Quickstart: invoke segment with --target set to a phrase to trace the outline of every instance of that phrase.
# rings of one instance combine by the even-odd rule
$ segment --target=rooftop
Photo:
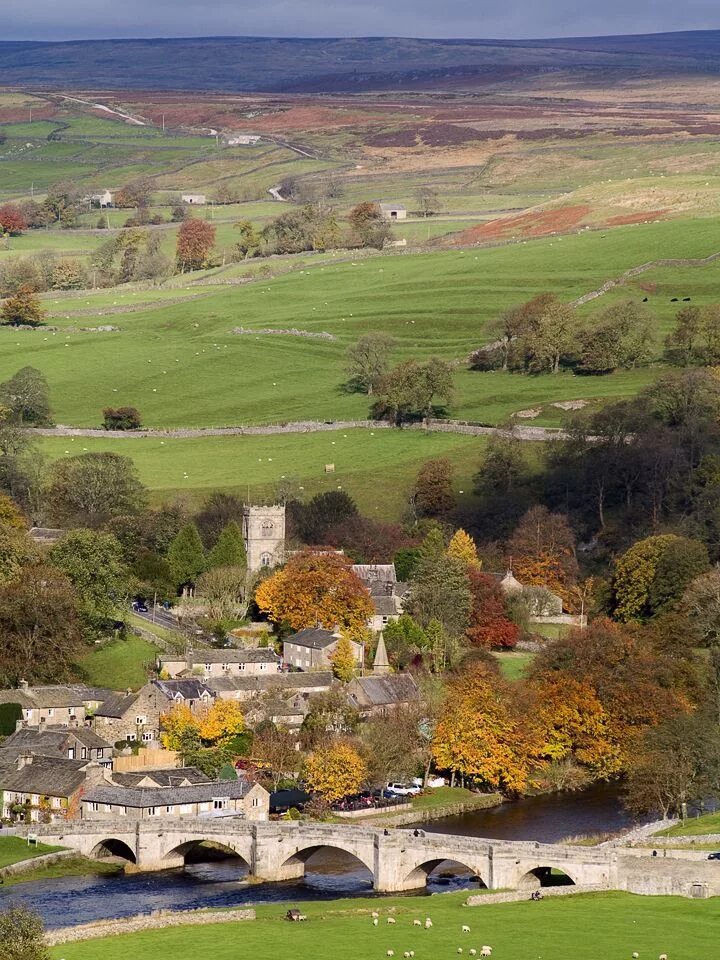
[[[177,768],[138,771],[123,773],[113,773],[113,779],[114,783],[125,788],[183,786],[210,782],[210,778],[196,767],[181,767]]]
[[[308,671],[258,675],[210,678],[206,683],[213,692],[287,690],[322,687],[330,687],[333,682],[333,674],[328,671],[316,672]]]
[[[83,795],[83,802],[113,804],[136,808],[207,802],[217,798],[242,799],[254,785],[243,778],[232,781],[213,781],[185,786],[170,786],[151,788],[128,788],[110,785],[91,788]]]
[[[4,757],[14,757],[29,752],[43,756],[66,755],[68,744],[74,740],[91,749],[110,749],[111,745],[87,727],[72,728],[64,726],[46,728],[28,727],[17,730],[3,741],[0,747],[0,763]]]
[[[318,628],[306,628],[286,638],[284,642],[314,649],[324,649],[338,640],[338,633],[326,629],[317,627]]]
[[[69,797],[82,786],[86,779],[85,771],[88,766],[88,761],[69,760],[64,758],[33,755],[31,762],[18,769],[16,759],[5,761],[0,757],[0,793],[10,791],[48,796]]]
[[[179,654],[171,655],[167,654],[159,657],[159,664],[191,661],[193,664],[224,663],[279,662],[279,658],[270,647],[250,647],[246,648],[205,649],[190,651],[186,657]]]
[[[356,678],[352,681],[351,690],[359,687],[363,697],[371,706],[388,706],[401,703],[413,702],[419,700],[419,692],[413,676],[408,673],[401,673],[382,676],[371,676]]]
[[[19,703],[23,708],[32,709],[79,707],[90,702],[102,702],[114,694],[110,689],[87,687],[83,685],[68,684],[64,685],[31,686],[0,690],[0,703]]]

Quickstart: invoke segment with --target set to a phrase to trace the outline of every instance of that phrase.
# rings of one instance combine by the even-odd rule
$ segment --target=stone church
[[[282,563],[285,558],[285,505],[259,506],[245,506],[243,511],[243,534],[247,557],[248,571],[254,573],[265,567],[272,567]]]

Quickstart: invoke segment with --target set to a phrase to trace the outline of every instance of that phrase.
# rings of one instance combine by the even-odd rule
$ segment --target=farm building
[[[99,193],[90,195],[84,199],[85,201],[98,208],[108,208],[113,206],[114,202],[113,194],[108,189]]]
[[[189,205],[206,205],[207,201],[206,195],[202,194],[185,194],[181,196],[182,202]]]
[[[389,203],[380,203],[381,214],[385,220],[405,220],[407,217],[407,210],[405,206],[399,204]]]

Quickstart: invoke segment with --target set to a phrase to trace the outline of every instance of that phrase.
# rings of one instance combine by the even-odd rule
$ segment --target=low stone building
[[[399,709],[406,708],[419,702],[420,696],[418,688],[412,675],[408,673],[385,675],[374,675],[353,678],[348,687],[348,698],[363,717],[386,716]]]
[[[71,760],[92,761],[107,767],[112,765],[113,746],[87,727],[82,726],[66,727],[37,727],[22,726],[0,744],[0,763],[5,759],[14,759],[29,752],[39,756],[58,757]]]
[[[340,631],[330,631],[320,627],[304,629],[288,637],[283,643],[283,660],[289,666],[304,671],[320,669],[328,669],[332,664],[332,656],[341,637]],[[362,664],[364,655],[363,646],[355,641],[351,641],[354,658],[358,664]]]
[[[300,729],[309,711],[309,704],[308,699],[298,694],[287,697],[262,697],[252,701],[246,712],[246,717],[249,725],[254,727],[263,722],[272,722],[276,727],[291,731],[296,731]]]
[[[137,820],[186,817],[193,818],[241,817],[248,820],[267,820],[269,816],[269,792],[257,783],[251,783],[243,778],[232,781],[216,781],[178,786],[138,787],[125,787],[114,785],[104,785],[86,791],[81,800],[82,818],[86,820],[100,820],[126,817],[130,820]]]
[[[379,633],[391,622],[398,620],[403,613],[404,601],[408,589],[407,584],[397,582],[396,572],[394,564],[357,564],[352,567],[353,571],[362,581],[369,592],[374,609],[373,615],[368,621],[368,628],[375,633]]]
[[[218,699],[229,699],[246,702],[265,695],[280,696],[300,694],[305,700],[316,694],[327,692],[334,683],[332,671],[322,671],[304,672],[293,671],[267,675],[251,675],[251,676],[211,678],[206,683]]]
[[[405,220],[407,217],[407,210],[405,206],[400,204],[383,202],[379,204],[382,218],[389,221],[400,220]]]
[[[266,647],[189,650],[185,657],[171,654],[162,655],[158,659],[158,667],[161,673],[166,674],[171,678],[188,677],[194,674],[206,678],[228,676],[243,676],[253,674],[264,674],[277,673],[282,665],[280,659],[271,648]]]
[[[186,786],[195,784],[212,782],[210,778],[199,769],[195,767],[174,767],[143,770],[122,773],[113,771],[112,784],[126,788],[150,788],[176,786]]]
[[[21,718],[24,723],[30,726],[59,726],[81,724],[109,698],[115,695],[114,691],[107,689],[90,687],[79,684],[32,686],[26,681],[22,680],[17,688],[0,690],[0,704],[17,704],[22,713]]]
[[[190,193],[181,195],[181,201],[186,204],[191,205],[199,205],[203,206],[207,204],[207,197],[203,194],[193,194]]]
[[[175,705],[182,703],[194,711],[203,709],[210,705],[214,699],[212,692],[198,679],[167,681],[153,680],[136,692],[129,690],[124,694],[118,694],[110,698],[96,711],[92,721],[94,731],[100,736],[114,744],[121,741],[151,743],[160,741],[160,717]]]
[[[72,760],[60,757],[38,756],[31,753],[24,753],[14,758],[0,759],[0,814],[3,819],[20,820],[27,822],[51,822],[75,818],[79,813],[80,798],[84,789],[89,785],[107,782],[109,774],[106,768],[87,760]]]

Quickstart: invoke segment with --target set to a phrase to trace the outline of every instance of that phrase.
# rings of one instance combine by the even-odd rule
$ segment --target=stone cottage
[[[179,786],[137,787],[125,787],[114,785],[103,785],[86,791],[82,799],[82,818],[88,820],[101,820],[125,817],[129,820],[138,820],[186,817],[195,818],[241,817],[248,820],[267,820],[269,816],[269,792],[258,784],[240,778],[233,781],[213,781]]]
[[[339,631],[331,631],[319,627],[304,629],[288,637],[283,643],[283,658],[286,665],[301,670],[328,669],[333,664],[331,660],[341,636]],[[358,664],[362,664],[364,653],[362,644],[351,641],[354,658]]]
[[[170,678],[187,677],[200,674],[204,679],[227,676],[245,676],[253,674],[270,674],[279,672],[281,664],[280,659],[271,648],[267,647],[189,650],[185,657],[167,653],[158,658],[158,667],[161,673],[167,674]]]

